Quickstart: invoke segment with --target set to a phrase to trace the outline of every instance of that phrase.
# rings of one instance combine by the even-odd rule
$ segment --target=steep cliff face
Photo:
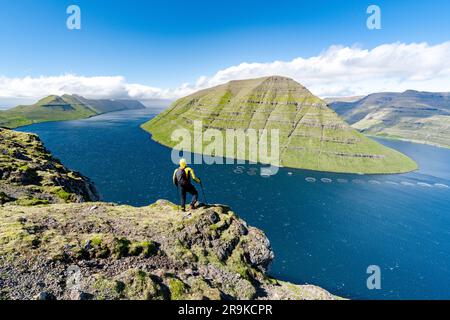
[[[89,179],[76,172],[70,170],[66,168],[46,150],[39,138],[35,135],[17,132],[5,129],[0,129],[0,205],[9,202],[13,202],[17,204],[26,205],[52,203],[93,201],[98,200],[98,195],[96,189]]]
[[[36,297],[63,299],[335,299],[328,292],[313,286],[299,286],[278,281],[267,276],[266,271],[274,256],[268,240],[262,231],[249,226],[227,207],[218,205],[203,207],[184,217],[175,205],[166,201],[160,201],[150,206],[139,208],[100,203],[44,205],[25,208],[12,205],[0,206],[0,286],[3,299],[32,299]]]
[[[98,198],[95,189],[88,179],[67,169],[49,154],[37,136],[8,130],[0,130],[0,174],[2,178],[0,186],[0,299],[246,299],[336,299],[333,295],[318,287],[294,285],[270,278],[267,274],[267,270],[274,257],[269,241],[262,231],[249,226],[227,207],[220,205],[203,206],[187,215],[179,211],[178,206],[163,200],[149,206],[140,208],[95,202]]]

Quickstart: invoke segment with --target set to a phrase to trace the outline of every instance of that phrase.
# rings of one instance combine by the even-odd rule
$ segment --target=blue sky
[[[340,0],[291,1],[283,0],[270,1],[239,0],[216,1],[190,0],[153,1],[83,0],[16,0],[2,1],[0,13],[0,76],[11,78],[18,77],[56,76],[68,73],[85,76],[124,76],[128,82],[161,88],[175,87],[185,82],[194,83],[201,75],[212,76],[218,71],[243,62],[271,62],[277,60],[289,61],[298,57],[306,58],[318,55],[332,45],[352,46],[356,44],[369,50],[383,44],[398,42],[404,43],[425,42],[431,45],[443,43],[449,40],[450,22],[450,0],[423,1],[387,0]],[[82,30],[71,31],[66,28],[66,7],[72,4],[78,4],[82,11]],[[377,4],[382,10],[382,30],[367,30],[366,25],[366,9],[371,4]]]

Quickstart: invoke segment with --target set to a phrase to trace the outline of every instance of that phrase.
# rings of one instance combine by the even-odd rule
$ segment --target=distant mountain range
[[[401,93],[375,93],[354,101],[349,101],[344,99],[329,101],[330,106],[356,129],[366,134],[407,140],[422,143],[430,144],[450,148],[450,93],[441,93],[421,92],[410,90]]]
[[[273,76],[263,78],[235,81],[209,89],[203,90],[178,100],[170,108],[142,126],[146,130],[151,133],[153,139],[167,146],[174,147],[177,143],[171,139],[173,130],[183,128],[193,132],[194,121],[202,121],[204,128],[212,128],[224,132],[228,129],[269,129],[280,129],[280,144],[279,149],[281,165],[287,167],[324,171],[354,173],[397,173],[415,170],[417,166],[411,159],[368,138],[355,130],[331,110],[324,101],[314,95],[302,85],[289,78]],[[244,154],[235,150],[234,158],[249,159],[249,146],[247,142]],[[215,150],[215,156],[232,156],[221,150]],[[271,149],[270,141],[267,148]]]
[[[0,111],[0,127],[10,128],[14,128],[31,124],[36,123],[52,121],[60,121],[82,119],[106,113],[125,110],[140,109],[145,109],[144,105],[138,101],[134,100],[113,100],[105,99],[99,100],[89,99],[76,95],[66,95],[60,96],[52,95],[42,99],[33,105],[20,106],[4,111]]]
[[[355,102],[363,98],[365,96],[351,96],[349,97],[339,97],[325,98],[324,101],[328,103],[343,102]]]

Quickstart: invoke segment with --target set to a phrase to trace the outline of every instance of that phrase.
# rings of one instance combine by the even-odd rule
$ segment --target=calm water
[[[336,294],[355,299],[415,299],[419,298],[450,299],[450,188],[450,150],[403,142],[381,141],[413,157],[421,166],[420,172],[390,176],[362,176],[321,173],[301,170],[283,169],[275,176],[266,179],[259,175],[255,165],[238,166],[234,165],[194,166],[205,185],[208,202],[229,204],[249,223],[264,230],[271,241],[276,255],[270,274],[285,280],[319,285]],[[33,125],[20,130],[39,134],[48,148],[68,166],[92,178],[106,201],[143,206],[162,198],[177,201],[176,189],[171,185],[171,177],[174,167],[170,159],[170,150],[153,142],[138,126],[153,115],[150,109],[109,114],[87,120]],[[379,265],[382,273],[382,289],[370,291],[366,285],[368,265]]]

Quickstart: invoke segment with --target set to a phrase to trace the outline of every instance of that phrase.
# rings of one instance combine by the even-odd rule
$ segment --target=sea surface
[[[420,170],[410,174],[374,176],[324,173],[282,168],[275,176],[261,177],[258,165],[194,165],[194,169],[204,182],[206,199],[210,203],[222,203],[230,205],[248,223],[264,230],[271,241],[276,257],[270,271],[274,277],[302,284],[307,283],[321,286],[333,293],[350,299],[450,299],[450,150],[406,142],[387,140],[378,141],[407,154],[419,163]],[[171,162],[171,150],[152,141],[149,134],[140,129],[140,125],[155,115],[154,111],[149,109],[113,113],[78,121],[44,123],[24,127],[19,130],[38,134],[49,150],[67,166],[91,178],[96,183],[103,200],[142,207],[162,198],[177,201],[177,193],[171,182],[172,174],[176,166]],[[379,266],[381,273],[381,289],[368,290],[368,266]]]

